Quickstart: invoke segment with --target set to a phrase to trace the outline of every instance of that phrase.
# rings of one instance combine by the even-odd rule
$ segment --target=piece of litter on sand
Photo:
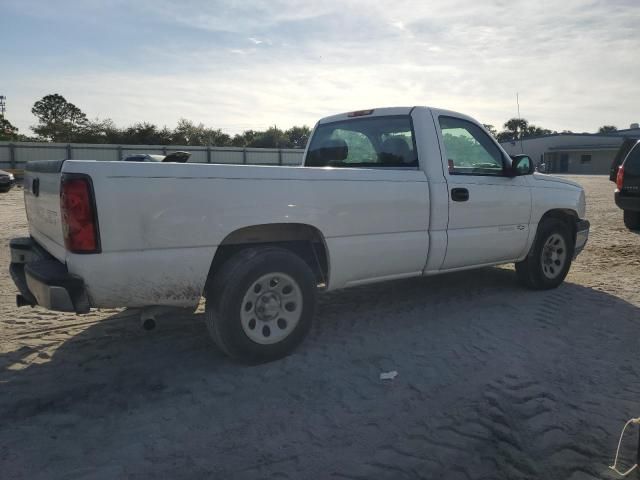
[[[380,380],[393,380],[398,374],[398,372],[394,370],[394,371],[385,372],[381,372],[380,375]]]

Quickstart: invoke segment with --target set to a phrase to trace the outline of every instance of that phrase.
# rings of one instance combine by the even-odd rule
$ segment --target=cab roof
[[[360,110],[338,114],[322,118],[318,123],[321,124],[360,118],[383,116],[402,115],[408,115],[414,107],[386,107],[384,108],[379,108]]]
[[[415,109],[419,109],[432,110],[436,112],[440,115],[450,115],[461,118],[470,120],[477,123],[474,119],[464,114],[448,110],[434,108],[426,106],[416,106],[406,107],[390,107],[376,108],[347,112],[325,117],[319,120],[318,124],[322,124],[340,121],[351,120],[361,118],[367,118],[381,116],[408,115]]]

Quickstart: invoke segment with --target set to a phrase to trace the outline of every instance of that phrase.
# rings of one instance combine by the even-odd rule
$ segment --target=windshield
[[[414,136],[411,119],[408,115],[400,116],[372,117],[321,124],[317,127],[311,141],[305,162],[305,166],[360,167],[390,167],[399,168],[408,167],[415,168],[418,164]]]

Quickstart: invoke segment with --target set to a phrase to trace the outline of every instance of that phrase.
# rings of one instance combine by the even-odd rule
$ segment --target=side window
[[[417,168],[418,161],[411,118],[407,115],[391,116],[365,117],[339,121],[318,125],[310,142],[305,165],[317,167],[323,166],[357,168]]]
[[[503,155],[497,146],[487,134],[478,126],[470,122],[457,118],[441,116],[439,120],[448,162],[449,173],[461,175],[489,175],[502,176],[504,172]]]

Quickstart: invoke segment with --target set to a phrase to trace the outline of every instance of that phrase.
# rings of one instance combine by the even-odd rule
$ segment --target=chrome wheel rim
[[[278,343],[286,338],[295,328],[299,322],[302,313],[303,301],[301,289],[295,280],[290,276],[281,272],[274,272],[262,276],[252,283],[244,296],[240,309],[241,325],[248,338],[257,343],[262,345]]]
[[[564,268],[567,257],[567,250],[565,241],[561,234],[553,233],[555,234],[550,235],[543,247],[541,257],[541,262],[543,274],[549,279],[555,279],[560,275]]]

